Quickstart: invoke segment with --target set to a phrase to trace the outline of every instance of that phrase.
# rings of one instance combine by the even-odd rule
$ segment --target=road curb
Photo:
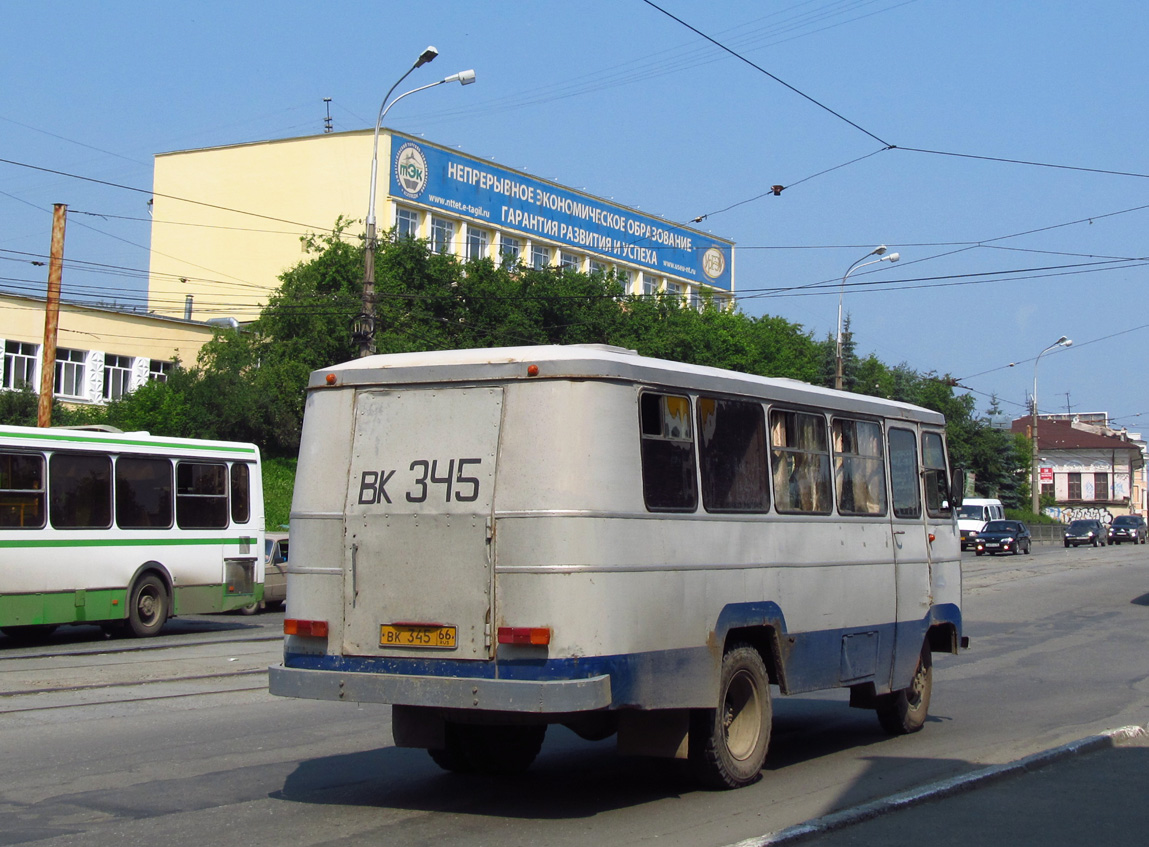
[[[897,810],[914,806],[928,801],[958,794],[997,780],[1039,769],[1066,758],[1100,749],[1117,746],[1123,741],[1149,736],[1146,728],[1134,725],[1113,729],[1097,735],[1090,736],[1004,764],[985,767],[965,774],[941,780],[847,809],[825,815],[775,832],[733,843],[726,847],[763,847],[792,844],[804,839],[838,830]]]

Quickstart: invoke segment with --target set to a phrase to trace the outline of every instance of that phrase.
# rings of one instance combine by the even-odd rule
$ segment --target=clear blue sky
[[[371,127],[384,93],[429,43],[441,51],[438,60],[408,77],[411,88],[470,67],[478,73],[476,86],[444,86],[405,100],[387,115],[389,126],[683,223],[705,214],[701,227],[736,241],[736,284],[744,311],[780,315],[822,338],[834,332],[842,273],[877,244],[888,244],[903,260],[851,275],[844,300],[860,353],[960,378],[984,410],[995,392],[1007,414],[1020,415],[1033,384],[1035,355],[1065,334],[1076,343],[1040,359],[1039,400],[1042,411],[1107,412],[1134,431],[1149,430],[1145,236],[1149,219],[1148,12],[1134,0],[1001,2],[933,0],[780,0],[776,3],[660,0],[659,6],[744,57],[742,61],[642,0],[370,2],[54,2],[6,0],[0,67],[0,159],[141,189],[137,192],[2,162],[0,166],[0,287],[42,291],[45,269],[28,263],[48,251],[52,203],[69,205],[65,296],[93,295],[138,304],[147,266],[147,199],[154,153],[323,132],[326,96],[336,131]]]

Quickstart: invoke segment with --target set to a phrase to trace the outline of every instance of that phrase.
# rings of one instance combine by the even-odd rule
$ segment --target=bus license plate
[[[380,646],[396,646],[420,648],[456,648],[456,626],[433,625],[381,624]]]

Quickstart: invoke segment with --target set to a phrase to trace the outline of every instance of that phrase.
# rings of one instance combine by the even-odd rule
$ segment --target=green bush
[[[286,531],[289,521],[293,489],[297,463],[295,459],[271,458],[263,461],[262,467],[266,530],[270,532],[279,532]]]

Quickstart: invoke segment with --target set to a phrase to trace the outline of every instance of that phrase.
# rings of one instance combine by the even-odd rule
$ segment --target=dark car
[[[988,522],[976,537],[975,548],[976,555],[1004,553],[1016,554],[1020,552],[1027,554],[1031,553],[1032,539],[1029,529],[1023,522],[1011,520],[993,520]]]
[[[1108,536],[1107,531],[1100,521],[1091,519],[1079,519],[1071,522],[1066,528],[1064,538],[1064,546],[1067,547],[1088,544],[1094,547],[1106,545]]]
[[[1115,517],[1109,527],[1108,538],[1109,543],[1114,544],[1130,541],[1135,544],[1145,544],[1149,535],[1149,529],[1144,518],[1138,515],[1124,515]]]

